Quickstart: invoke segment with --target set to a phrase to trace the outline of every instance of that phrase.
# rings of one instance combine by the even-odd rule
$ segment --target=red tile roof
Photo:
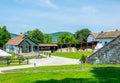
[[[6,44],[9,45],[19,45],[24,39],[24,35],[20,35],[20,36],[15,37],[9,40]]]

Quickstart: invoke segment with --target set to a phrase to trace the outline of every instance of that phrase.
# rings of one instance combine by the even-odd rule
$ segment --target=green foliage
[[[76,40],[74,36],[67,32],[67,33],[60,34],[58,37],[58,43],[61,44],[67,44],[76,43]]]
[[[52,36],[48,34],[44,34],[44,43],[52,43]]]
[[[52,55],[57,56],[69,58],[79,59],[83,56],[81,55],[89,56],[93,54],[93,51],[85,51],[81,52],[57,52],[52,54]]]
[[[82,29],[74,33],[76,34],[74,34],[75,38],[79,41],[77,42],[86,42],[87,41],[87,37],[90,33],[91,31],[89,29],[85,28],[83,29]]]
[[[86,62],[86,58],[88,58],[83,54],[81,58],[83,64],[84,63]]]
[[[58,41],[57,40],[59,35],[64,33],[68,33],[66,32],[57,32],[53,33],[48,34],[52,36],[52,42],[54,43],[58,43]],[[72,33],[68,32],[69,33],[71,34],[69,35],[74,35]]]
[[[27,30],[24,34],[24,35],[28,35],[29,36],[32,32],[30,29],[28,32]]]
[[[39,44],[39,43],[43,43],[44,42],[43,39],[44,41],[44,36],[42,32],[38,29],[36,29],[32,31],[28,31],[24,33],[30,38],[30,39]]]
[[[1,28],[0,26],[0,47],[4,47],[7,42],[11,37],[10,38],[10,33],[7,31],[6,26],[2,26]]]

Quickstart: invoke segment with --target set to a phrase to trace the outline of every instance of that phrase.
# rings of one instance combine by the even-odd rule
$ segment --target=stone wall
[[[57,49],[56,53],[57,52],[76,52],[78,50],[74,47],[70,47],[66,48],[63,48]]]
[[[87,63],[94,64],[115,64],[120,63],[120,36],[117,37],[103,47],[94,53],[94,54],[87,58]]]

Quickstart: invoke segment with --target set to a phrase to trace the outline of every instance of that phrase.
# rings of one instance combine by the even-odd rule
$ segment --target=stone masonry
[[[94,53],[94,54],[87,58],[87,63],[94,64],[119,64],[120,62],[120,35],[114,39],[103,47]]]

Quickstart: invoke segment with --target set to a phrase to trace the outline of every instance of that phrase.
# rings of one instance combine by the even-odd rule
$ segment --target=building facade
[[[114,39],[107,44],[103,47],[94,53],[94,54],[87,58],[87,63],[94,64],[120,64],[120,35]]]
[[[97,41],[103,45],[103,46],[110,42],[111,41],[115,38],[120,35],[120,31],[118,30],[114,30],[116,31],[104,32],[103,31],[99,33],[90,33],[92,34],[88,35],[87,40],[87,42],[96,41]]]
[[[35,43],[30,39],[26,36],[25,35],[21,35],[16,37],[15,37],[9,40],[6,44],[6,51],[9,52],[14,52],[16,54],[28,53],[32,52],[31,53],[38,51],[38,45]]]

